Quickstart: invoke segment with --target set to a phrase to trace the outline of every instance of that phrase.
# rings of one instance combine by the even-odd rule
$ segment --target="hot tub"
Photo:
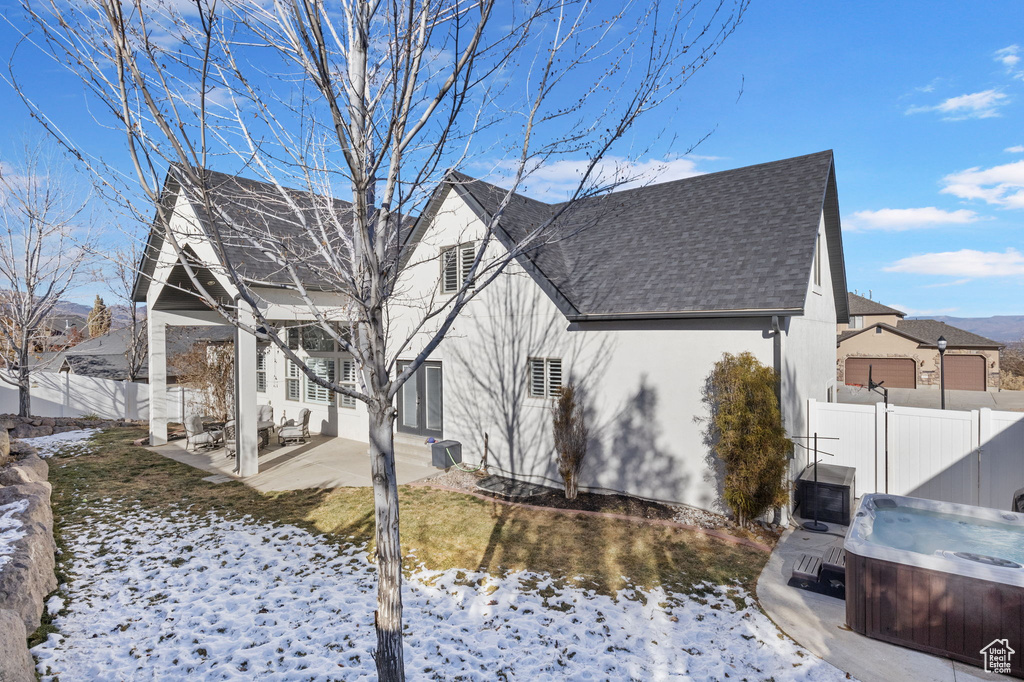
[[[1024,678],[1024,514],[892,495],[865,494],[849,528],[844,545],[846,552],[846,598],[847,626],[867,636],[981,666],[986,659],[983,650],[990,646],[1011,649],[1009,674]]]

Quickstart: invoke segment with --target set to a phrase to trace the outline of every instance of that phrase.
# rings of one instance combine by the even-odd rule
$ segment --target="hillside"
[[[1000,315],[988,317],[964,317],[936,316],[929,318],[942,321],[948,324],[1003,343],[1009,343],[1020,341],[1024,336],[1024,315]]]

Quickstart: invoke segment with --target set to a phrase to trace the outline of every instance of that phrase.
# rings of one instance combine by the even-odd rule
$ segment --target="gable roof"
[[[568,208],[563,204],[547,204],[513,193],[501,214],[498,235],[510,245],[518,243],[560,210],[555,231],[560,237],[529,249],[519,261],[542,286],[555,291],[569,320],[682,316],[800,314],[803,310],[810,280],[819,224],[823,211],[838,319],[847,320],[846,283],[832,152],[825,152],[585,198]],[[497,212],[508,191],[455,172],[448,181],[487,222]]]
[[[279,264],[264,249],[272,240],[276,248],[287,254],[287,264],[293,266],[302,284],[311,290],[339,291],[345,288],[336,268],[328,266],[322,254],[328,252],[343,263],[347,262],[350,251],[351,203],[302,190],[276,186],[271,183],[205,169],[204,175],[212,216],[195,192],[183,192],[208,239],[219,236],[222,256],[250,286],[279,286],[291,284],[292,279],[284,264]],[[133,293],[136,302],[144,302],[165,237],[159,227],[161,221],[155,218]],[[172,165],[169,169],[161,197],[162,210],[171,210],[183,189],[180,179],[181,169]],[[407,235],[415,218],[406,216],[401,226],[401,238]],[[185,280],[184,267],[179,265],[179,279]],[[318,240],[310,240],[310,232],[323,236]]]
[[[904,317],[905,313],[894,308],[889,307],[871,299],[860,296],[852,292],[848,292],[849,308],[850,315],[896,315],[900,317]]]
[[[880,328],[904,337],[913,341],[924,347],[937,348],[937,340],[941,336],[947,339],[947,348],[975,348],[998,349],[1005,346],[998,342],[936,320],[928,319],[915,319],[909,320],[903,319],[895,326],[885,323],[878,323],[870,325],[862,329],[847,330],[838,334],[837,344],[875,328]]]

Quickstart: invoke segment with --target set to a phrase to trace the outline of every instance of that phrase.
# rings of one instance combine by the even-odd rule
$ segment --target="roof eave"
[[[696,319],[705,318],[754,317],[769,317],[776,316],[785,317],[803,315],[804,308],[775,308],[773,309],[748,309],[714,310],[662,311],[652,311],[632,313],[618,313],[584,314],[566,316],[570,322],[588,322],[634,320]]]

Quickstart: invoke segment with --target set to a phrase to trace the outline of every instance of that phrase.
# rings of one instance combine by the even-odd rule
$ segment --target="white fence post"
[[[886,427],[887,407],[884,403],[879,402],[875,404],[874,425],[874,449],[875,471],[875,491],[888,493],[889,468],[888,455],[888,436]]]

